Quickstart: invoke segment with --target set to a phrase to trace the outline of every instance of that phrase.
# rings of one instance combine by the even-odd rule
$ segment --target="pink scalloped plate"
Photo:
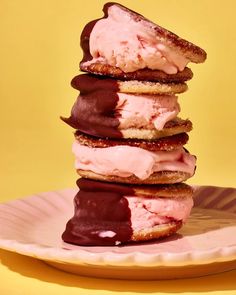
[[[198,186],[196,190],[194,199],[195,203],[191,216],[186,224],[177,234],[163,240],[146,243],[109,247],[87,247],[73,246],[62,242],[61,235],[69,218],[73,215],[73,199],[76,193],[76,189],[67,189],[59,191],[40,193],[29,197],[0,204],[0,248],[39,259],[59,269],[76,274],[96,277],[126,279],[166,279],[202,276],[221,272],[236,269],[236,189],[207,186]]]

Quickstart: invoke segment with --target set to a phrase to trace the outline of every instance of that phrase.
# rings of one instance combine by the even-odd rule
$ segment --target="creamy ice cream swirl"
[[[120,120],[119,129],[140,128],[161,130],[164,128],[165,124],[173,119],[175,119],[180,111],[180,107],[177,101],[177,96],[173,95],[138,95],[122,93],[118,93],[119,99],[115,109],[115,116]]]
[[[140,69],[147,68],[154,70],[161,70],[168,74],[175,74],[185,68],[189,61],[189,60],[180,53],[171,48],[156,32],[153,25],[144,19],[137,21],[126,11],[115,5],[111,5],[108,9],[106,18],[102,18],[95,23],[90,35],[89,48],[92,59],[86,63],[98,62],[108,64],[119,68],[126,72],[132,72]]]
[[[162,151],[152,152],[138,147],[124,146],[118,146],[102,148],[92,148],[88,146],[82,145],[75,140],[72,150],[75,156],[75,168],[77,169],[88,170],[103,175],[108,176],[112,175],[122,177],[127,177],[134,175],[142,180],[147,179],[153,172],[168,171],[178,171],[188,173],[192,176],[195,170],[196,158],[192,155],[188,153],[182,148],[177,149],[173,151]]]

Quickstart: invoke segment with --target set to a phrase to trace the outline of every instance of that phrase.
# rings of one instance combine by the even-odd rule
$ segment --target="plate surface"
[[[158,241],[140,244],[134,244],[122,246],[104,247],[83,247],[70,245],[62,242],[61,235],[64,230],[66,222],[73,216],[73,199],[76,193],[76,189],[67,189],[60,191],[42,193],[25,198],[0,204],[0,248],[40,259],[51,265],[63,270],[83,275],[111,278],[128,279],[164,279],[190,277],[216,273],[236,268],[236,189],[205,186],[195,188],[195,206],[187,223],[178,233],[171,237]]]

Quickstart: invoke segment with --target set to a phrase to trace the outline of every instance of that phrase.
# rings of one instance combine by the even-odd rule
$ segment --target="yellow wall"
[[[79,45],[79,39],[82,28],[90,20],[101,16],[101,10],[105,1],[57,0],[1,0],[0,27],[1,44],[0,48],[1,94],[0,120],[1,124],[1,142],[0,146],[1,160],[0,178],[1,186],[0,201],[22,196],[41,191],[45,191],[73,186],[77,177],[73,167],[73,158],[71,154],[72,130],[59,120],[59,115],[68,115],[78,93],[70,87],[70,79],[79,72],[79,64],[82,54]],[[236,71],[236,19],[235,15],[236,1],[232,0],[219,1],[203,0],[194,1],[186,0],[145,0],[128,1],[119,2],[143,14],[152,20],[204,48],[208,54],[208,61],[204,64],[190,66],[195,74],[194,78],[189,84],[189,91],[181,96],[182,117],[188,117],[194,122],[194,129],[190,134],[189,150],[198,156],[198,167],[195,177],[189,182],[196,184],[209,184],[221,186],[235,186],[236,178],[235,168],[236,164],[235,144],[236,130],[235,116],[236,100],[234,92]]]

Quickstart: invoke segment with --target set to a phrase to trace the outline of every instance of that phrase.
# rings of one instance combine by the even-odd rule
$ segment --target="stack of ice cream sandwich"
[[[68,222],[62,237],[65,242],[81,245],[117,245],[124,243],[150,240],[168,236],[176,232],[188,218],[193,204],[193,189],[183,182],[194,175],[196,163],[196,157],[190,154],[184,147],[188,140],[188,133],[193,128],[190,120],[178,117],[180,110],[177,96],[187,90],[186,81],[192,78],[192,71],[186,66],[190,62],[201,63],[207,58],[204,50],[146,19],[141,15],[117,3],[107,3],[104,7],[104,17],[86,24],[81,36],[81,45],[84,55],[79,68],[86,73],[73,77],[72,86],[80,92],[79,96],[73,107],[69,118],[61,118],[68,124],[76,129],[73,150],[75,157],[75,168],[81,177],[77,182],[80,192],[74,197],[75,214]]]

